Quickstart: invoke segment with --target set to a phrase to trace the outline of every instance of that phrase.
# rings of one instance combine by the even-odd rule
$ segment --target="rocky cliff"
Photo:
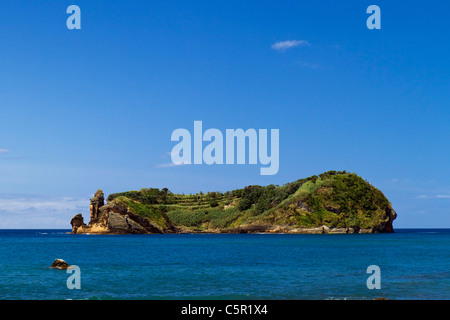
[[[98,190],[90,201],[90,221],[88,225],[85,224],[81,213],[73,217],[71,221],[72,228],[72,232],[80,234],[85,233],[108,234],[135,234],[158,233],[173,233],[178,231],[168,219],[166,224],[162,226],[136,214],[129,209],[125,204],[117,201],[112,201],[106,205],[104,202],[104,195],[102,190]]]
[[[278,233],[367,233],[394,232],[393,223],[397,215],[392,206],[382,192],[355,174],[342,171],[330,171],[319,175],[306,178],[281,186],[252,186],[223,193],[219,192],[212,192],[187,195],[173,194],[166,188],[161,190],[154,188],[131,191],[109,195],[106,204],[103,192],[99,189],[91,200],[90,213],[90,223],[86,225],[81,214],[76,215],[71,222],[73,233],[109,233],[113,234],[128,233],[132,234],[155,233],[247,233],[257,232]]]

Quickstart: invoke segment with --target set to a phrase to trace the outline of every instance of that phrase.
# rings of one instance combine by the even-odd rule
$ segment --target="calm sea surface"
[[[450,299],[450,229],[397,229],[395,234],[303,235],[274,234],[164,235],[77,235],[65,234],[70,230],[0,230],[0,299],[372,299],[376,297],[385,297],[389,299]],[[81,268],[81,289],[68,290],[66,283],[70,274],[63,271],[48,268],[57,257]],[[369,290],[366,285],[367,278],[371,275],[366,272],[369,265],[378,265],[381,271],[381,289]]]

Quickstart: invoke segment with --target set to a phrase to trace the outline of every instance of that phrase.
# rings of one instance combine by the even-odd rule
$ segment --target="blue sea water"
[[[450,229],[400,229],[392,234],[304,235],[280,234],[214,234],[130,235],[77,235],[67,234],[68,230],[0,230],[0,299],[177,299],[371,299],[378,297],[393,299],[450,299]],[[48,268],[57,257],[81,268],[81,289],[67,289],[67,279],[73,274]],[[381,289],[368,289],[366,283],[368,276],[367,267],[371,265],[378,265],[381,271]]]

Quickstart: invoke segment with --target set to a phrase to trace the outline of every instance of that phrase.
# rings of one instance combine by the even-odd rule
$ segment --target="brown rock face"
[[[64,260],[60,259],[56,259],[50,267],[51,268],[59,269],[61,270],[65,270],[69,268],[69,264],[67,264]]]
[[[386,214],[388,218],[388,220],[383,229],[382,232],[391,233],[395,232],[394,231],[393,226],[393,220],[395,220],[397,216],[397,213],[392,209],[388,210],[387,210]]]
[[[129,233],[133,234],[152,233],[163,233],[163,230],[159,229],[155,226],[148,220],[141,217],[131,212],[126,209],[113,204],[107,204],[100,208],[101,216],[100,220],[111,232],[118,233]]]
[[[102,190],[97,190],[93,198],[90,199],[90,223],[96,222],[98,220],[100,213],[100,208],[105,205],[104,200],[104,194]]]
[[[72,231],[73,233],[77,233],[77,230],[81,227],[86,225],[84,222],[84,220],[81,213],[78,214],[72,218],[71,222],[70,222],[72,226]]]

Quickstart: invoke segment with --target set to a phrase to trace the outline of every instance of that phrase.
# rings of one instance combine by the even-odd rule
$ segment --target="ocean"
[[[450,229],[397,229],[395,233],[389,234],[302,235],[288,234],[177,234],[155,235],[78,235],[66,234],[71,230],[0,230],[0,300],[47,300],[174,299],[178,300],[207,299],[258,300],[273,299],[282,300],[303,299],[371,300],[375,298],[436,300],[450,299]],[[64,270],[50,269],[50,264],[58,258],[79,267],[79,279],[80,289],[69,289],[67,283],[72,274]],[[368,289],[367,280],[373,275],[366,270],[371,265],[379,266],[379,288]]]

